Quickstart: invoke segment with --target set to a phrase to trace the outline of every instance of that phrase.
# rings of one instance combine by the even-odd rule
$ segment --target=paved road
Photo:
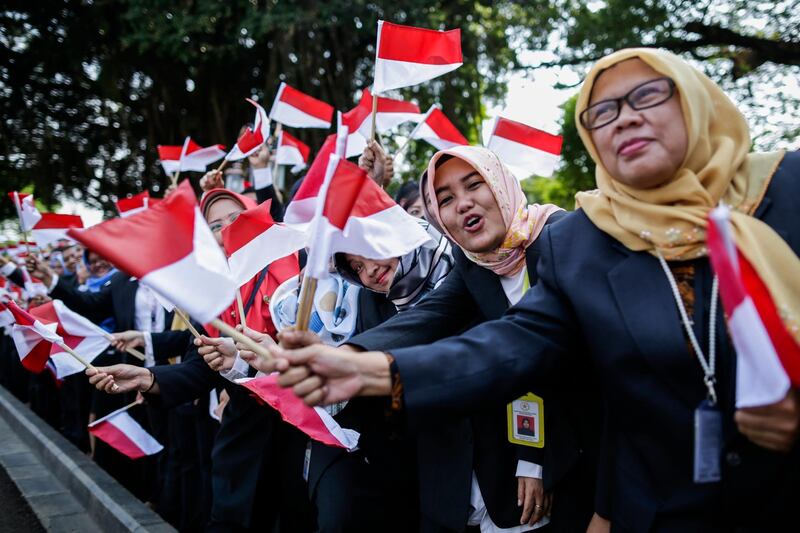
[[[0,466],[0,532],[7,533],[35,533],[46,532],[42,526],[14,483],[9,477],[7,473]]]

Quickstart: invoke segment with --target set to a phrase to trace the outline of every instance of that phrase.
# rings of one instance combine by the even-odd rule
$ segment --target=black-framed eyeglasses
[[[645,82],[635,87],[622,97],[600,101],[586,108],[580,115],[580,121],[587,130],[594,130],[612,123],[619,117],[623,102],[626,102],[633,110],[641,110],[651,108],[664,103],[674,95],[675,87],[674,81],[666,76]]]

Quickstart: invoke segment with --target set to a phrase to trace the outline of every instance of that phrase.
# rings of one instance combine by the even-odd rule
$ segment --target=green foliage
[[[33,185],[38,198],[50,205],[62,193],[94,206],[109,209],[113,197],[147,188],[157,192],[167,181],[157,163],[156,144],[179,144],[188,133],[201,144],[232,143],[241,125],[252,118],[252,109],[243,99],[251,96],[269,105],[282,80],[345,111],[353,107],[358,90],[371,83],[377,19],[432,28],[461,28],[465,66],[428,84],[402,91],[404,97],[417,99],[424,109],[435,101],[441,102],[445,112],[470,139],[477,140],[485,116],[484,99],[496,100],[505,96],[505,75],[518,66],[512,40],[535,24],[535,14],[512,0],[453,0],[335,1],[196,0],[181,2],[162,0],[40,0],[4,8],[0,15],[0,110],[0,180],[8,190]],[[291,132],[316,149],[328,133],[321,130],[302,130]],[[9,203],[0,201],[0,219],[13,215]]]

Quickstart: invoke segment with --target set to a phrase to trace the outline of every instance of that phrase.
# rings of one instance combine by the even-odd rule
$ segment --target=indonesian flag
[[[710,257],[714,270],[718,277],[721,297],[727,319],[728,326],[737,355],[736,396],[736,407],[741,408],[767,405],[783,400],[790,387],[800,387],[800,348],[782,321],[766,286],[744,255],[737,249],[732,236],[730,224],[730,210],[726,207],[720,207],[710,212],[707,239]]]
[[[322,101],[312,97],[282,82],[278,90],[269,115],[270,119],[287,126],[301,128],[322,128],[326,129],[330,127],[334,110],[332,106]]]
[[[153,199],[149,198],[149,191],[144,191],[131,197],[118,199],[115,203],[121,218],[125,218],[145,210],[149,207]]]
[[[561,136],[551,134],[506,118],[499,118],[495,123],[492,133],[486,147],[496,153],[500,158],[512,171],[519,180],[533,176],[551,177],[559,161],[563,140]]]
[[[23,232],[29,231],[41,220],[42,216],[34,205],[34,198],[32,194],[21,193],[14,191],[8,193],[16,208],[20,223]]]
[[[282,130],[278,138],[276,157],[277,164],[282,165],[293,165],[292,172],[296,173],[306,167],[310,153],[310,147],[296,138]]]
[[[349,132],[346,157],[352,157],[361,154],[366,146],[366,141],[370,136],[371,131],[372,95],[366,87],[362,92],[361,98],[357,106],[340,116],[341,125],[348,127]],[[423,118],[418,106],[411,102],[383,97],[378,97],[376,120],[376,132],[383,133],[389,131],[403,123],[410,121],[417,123]]]
[[[56,333],[57,324],[44,324],[38,319],[19,307],[16,303],[10,301],[5,304],[0,304],[0,309],[8,309],[14,318],[14,323],[12,330],[12,338],[18,352],[22,365],[28,370],[35,373],[39,373],[43,371],[51,352],[53,344],[62,342],[62,338]]]
[[[255,106],[256,110],[253,129],[248,127],[245,131],[239,138],[231,151],[225,156],[225,160],[232,161],[243,159],[256,151],[266,142],[269,137],[270,121],[263,107],[251,99],[245,100]]]
[[[0,288],[0,328],[12,325],[15,321],[14,315],[11,312],[6,305],[6,302],[13,301],[12,295],[5,289]]]
[[[275,222],[270,215],[270,200],[254,208],[241,212],[235,221],[222,230],[223,241],[232,277],[238,286],[244,285],[268,265],[299,250],[305,246],[306,238],[305,233]]]
[[[102,256],[122,270],[136,277],[155,292],[202,322],[210,322],[233,301],[236,286],[230,276],[226,259],[201,213],[191,186],[187,181],[183,181],[174,192],[156,205],[130,217],[112,219],[84,230],[69,230],[68,235]]]
[[[39,246],[46,246],[59,240],[67,238],[66,232],[70,228],[83,228],[84,226],[80,215],[57,214],[53,213],[42,213],[41,218],[31,230],[34,239]]]
[[[353,451],[357,449],[360,434],[354,430],[342,428],[327,411],[320,407],[309,407],[289,389],[280,387],[277,382],[277,374],[259,377],[241,379],[236,382],[251,391],[256,397],[265,402],[281,414],[283,420],[296,427],[312,439],[327,445]]]
[[[28,310],[31,315],[47,327],[55,326],[55,333],[61,338],[63,343],[81,356],[88,362],[92,362],[95,358],[106,350],[110,344],[109,337],[106,332],[86,318],[72,311],[61,300],[54,300]],[[85,367],[57,344],[53,344],[49,355],[55,366],[57,379],[62,379],[67,376],[83,371]]]
[[[158,145],[159,158],[163,169],[169,175],[179,171],[191,171],[204,172],[209,164],[213,163],[225,156],[224,146],[219,144],[206,147],[202,147],[193,141],[190,137],[186,137],[184,144],[181,146],[170,146]]]
[[[326,139],[316,156],[291,202],[287,205],[284,216],[284,221],[288,224],[306,224],[311,222],[316,211],[317,197],[324,181],[330,156],[335,153],[337,142],[337,134],[331,134]]]
[[[163,446],[154,438],[142,428],[140,424],[127,413],[128,406],[109,414],[88,425],[88,431],[93,435],[129,458],[134,459],[156,454],[163,450]]]
[[[428,234],[416,220],[397,204],[374,182],[369,178],[364,170],[334,154],[330,158],[324,183],[319,195],[320,199],[310,233],[310,249],[306,269],[307,275],[320,279],[327,277],[330,255],[339,252],[353,253],[372,259],[385,259],[405,255],[429,240]]]
[[[47,296],[48,292],[47,287],[37,278],[32,278],[24,265],[20,265],[19,267],[24,283],[24,290],[27,297],[32,298],[38,296]]]
[[[376,94],[383,94],[388,90],[415,85],[434,78],[456,69],[463,64],[460,29],[441,31],[399,25],[379,20],[374,82],[373,88]]]
[[[411,138],[424,140],[431,144],[438,150],[443,150],[460,145],[469,145],[469,141],[465,138],[437,106],[433,105],[421,123],[411,136]]]

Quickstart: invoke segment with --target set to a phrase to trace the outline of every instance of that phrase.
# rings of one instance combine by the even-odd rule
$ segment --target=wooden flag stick
[[[227,159],[223,159],[222,163],[218,166],[215,172],[222,172],[226,166],[228,162],[228,160]]]
[[[218,318],[212,321],[211,324],[221,332],[231,337],[236,341],[241,343],[258,355],[268,360],[272,359],[272,355],[267,349],[251,339],[243,333],[238,331]]]
[[[180,170],[178,170],[171,175],[171,182],[172,186],[176,186],[178,183],[180,174]]]
[[[145,355],[138,350],[132,347],[129,347],[124,350],[128,353],[143,361],[145,360]],[[111,334],[105,334],[104,337],[108,340],[112,342],[115,340]]]
[[[393,163],[399,155],[409,146],[411,142],[414,138],[414,136],[425,123],[425,122],[436,107],[437,107],[434,103],[431,107],[412,131],[404,143],[397,151],[392,157]]]
[[[200,339],[201,335],[197,330],[191,323],[189,317],[181,310],[176,307],[174,310],[177,315],[186,323],[189,330],[195,338]]]
[[[370,140],[375,140],[376,132],[376,119],[378,103],[378,96],[374,93],[373,96],[371,118],[371,129]]]
[[[240,320],[240,324],[244,327],[247,327],[246,320],[245,312],[241,295],[241,290],[237,288],[236,293],[236,301]]]
[[[96,368],[84,359],[79,355],[71,348],[62,342],[56,343],[59,347],[65,351],[75,359],[81,364],[88,369],[92,369],[96,370]]]
[[[282,202],[283,200],[281,192],[277,182],[279,164],[277,156],[280,145],[280,138],[282,131],[282,123],[277,123],[277,125],[274,133],[275,141],[275,146],[273,152],[269,155],[272,159],[271,163],[272,163],[271,175],[273,182],[273,188],[278,200]]]
[[[306,275],[303,280],[295,325],[297,331],[307,331],[313,307],[313,300],[317,285],[317,279]]]

